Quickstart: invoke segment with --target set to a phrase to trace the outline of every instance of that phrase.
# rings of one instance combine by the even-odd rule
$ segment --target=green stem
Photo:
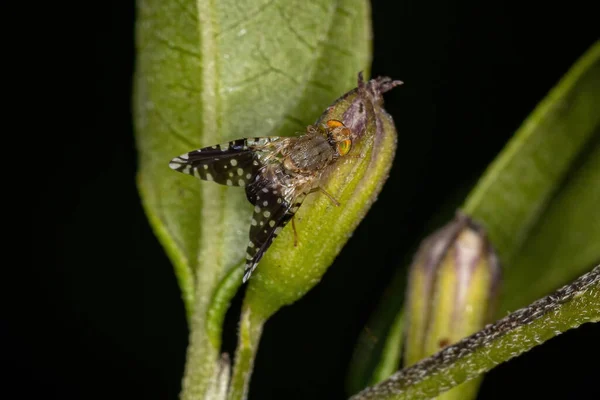
[[[503,362],[521,354],[559,334],[588,322],[598,322],[600,318],[600,264],[591,271],[553,293],[513,313],[493,324],[434,355],[406,369],[399,371],[383,382],[368,388],[353,396],[350,400],[360,400],[375,399],[379,400],[426,399],[434,397],[464,382],[472,380]]]
[[[194,400],[203,399],[220,400],[224,399],[229,378],[229,359],[226,353],[219,356],[221,344],[221,335],[224,318],[231,301],[241,284],[243,270],[240,264],[230,270],[215,289],[212,298],[202,295],[203,291],[199,291],[196,297],[197,303],[192,314],[190,328],[190,342],[188,348],[187,358],[181,396],[181,400]]]
[[[205,319],[207,304],[201,304],[197,301],[193,311],[190,323],[190,330],[189,343],[187,351],[185,370],[180,397],[183,400],[194,400],[210,398],[209,393],[214,384],[215,377],[220,373],[217,368],[219,357],[219,351],[220,343],[215,344],[211,342],[209,336],[206,331],[206,319]]]
[[[241,314],[238,345],[236,352],[235,361],[228,398],[228,400],[243,400],[247,399],[250,378],[253,368],[254,361],[257,351],[265,319],[257,314],[251,312],[250,307],[245,307]]]
[[[405,322],[405,314],[402,310],[396,317],[385,340],[384,347],[381,353],[381,359],[371,378],[371,384],[379,383],[391,375],[398,367],[400,363],[402,345],[404,337]]]

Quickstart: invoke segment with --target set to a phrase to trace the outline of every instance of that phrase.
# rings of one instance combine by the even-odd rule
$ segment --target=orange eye
[[[338,153],[342,156],[346,155],[351,149],[352,142],[350,139],[346,139],[337,143],[337,147]]]
[[[343,127],[344,125],[341,121],[331,119],[333,120],[328,120],[326,123],[327,127],[329,130],[330,131],[334,130],[334,129],[339,127]]]

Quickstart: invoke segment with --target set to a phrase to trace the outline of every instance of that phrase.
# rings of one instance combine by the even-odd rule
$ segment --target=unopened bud
[[[386,77],[380,77],[365,81],[359,72],[357,87],[341,96],[330,105],[317,120],[315,126],[327,125],[347,128],[351,142],[351,149],[344,162],[340,162],[319,180],[322,190],[331,194],[308,196],[294,217],[298,232],[290,225],[281,232],[261,261],[260,270],[252,279],[246,293],[245,304],[250,304],[255,316],[259,314],[265,319],[284,305],[293,303],[318,283],[354,230],[373,204],[389,174],[396,148],[397,136],[393,120],[383,107],[383,94],[402,83]]]
[[[458,213],[451,222],[424,240],[410,268],[407,292],[407,323],[405,355],[405,366],[410,365],[479,330],[490,322],[493,315],[500,279],[500,267],[494,250],[483,230],[466,215]]]

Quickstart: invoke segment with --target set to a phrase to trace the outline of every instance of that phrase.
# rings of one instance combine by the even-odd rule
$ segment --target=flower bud
[[[324,195],[309,195],[294,217],[298,240],[297,244],[293,226],[288,225],[279,235],[261,261],[260,270],[252,278],[246,292],[245,306],[252,308],[255,317],[260,314],[260,318],[266,319],[281,307],[293,303],[317,284],[378,196],[387,177],[395,154],[397,135],[392,118],[383,107],[383,94],[402,83],[386,77],[375,78],[367,81],[359,74],[357,87],[338,98],[324,111],[315,124],[319,126],[333,120],[340,122],[349,129],[353,149],[325,175],[319,182],[334,200]]]
[[[483,229],[464,214],[457,213],[456,218],[424,240],[410,268],[407,292],[407,317],[405,358],[406,367],[477,331],[489,323],[494,311],[500,279],[500,266],[494,250]]]

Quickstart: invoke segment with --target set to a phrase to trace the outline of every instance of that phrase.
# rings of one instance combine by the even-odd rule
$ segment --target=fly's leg
[[[316,188],[311,189],[309,193],[313,193],[319,191],[326,195],[333,205],[340,207],[340,203],[329,193],[323,188],[320,186],[314,187]]]
[[[297,247],[298,243],[298,236],[295,223],[295,217],[292,217],[292,225],[294,236],[294,247]]]

